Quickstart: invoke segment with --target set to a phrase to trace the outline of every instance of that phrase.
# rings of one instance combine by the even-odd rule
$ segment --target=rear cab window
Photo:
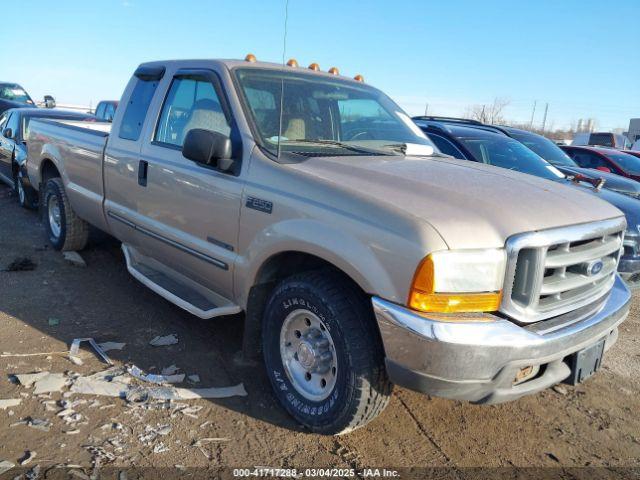
[[[164,67],[141,67],[135,72],[136,83],[130,96],[122,119],[118,135],[122,139],[134,141],[138,140],[142,131],[146,116],[148,110],[158,85],[165,71]]]

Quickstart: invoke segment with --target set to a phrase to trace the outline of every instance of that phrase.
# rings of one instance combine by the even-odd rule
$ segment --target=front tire
[[[38,202],[37,192],[31,187],[25,186],[22,176],[18,172],[14,179],[14,188],[17,194],[18,200],[19,205],[23,208],[32,210],[37,208]]]
[[[78,217],[71,207],[62,182],[61,178],[52,178],[47,181],[45,187],[43,196],[44,218],[45,227],[48,238],[54,249],[64,251],[74,251],[81,250],[86,246],[89,235],[89,227],[88,223]]]
[[[368,297],[341,275],[331,270],[321,270],[292,276],[282,281],[275,289],[266,305],[262,335],[265,363],[276,397],[296,420],[314,432],[325,434],[340,434],[361,427],[376,417],[387,405],[391,390],[384,366],[384,354]]]

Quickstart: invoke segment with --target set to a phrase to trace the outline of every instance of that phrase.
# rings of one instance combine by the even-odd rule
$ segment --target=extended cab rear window
[[[146,115],[158,84],[157,80],[146,80],[138,78],[135,86],[129,99],[121,124],[119,132],[119,137],[123,139],[136,141],[139,139]]]

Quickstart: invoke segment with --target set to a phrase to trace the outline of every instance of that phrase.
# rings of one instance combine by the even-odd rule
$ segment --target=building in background
[[[577,132],[585,133],[589,133],[594,131],[595,127],[595,120],[592,118],[586,119],[582,119],[582,118],[578,120],[577,127]]]
[[[635,118],[630,120],[629,129],[626,135],[632,143],[633,143],[640,139],[640,118]]]

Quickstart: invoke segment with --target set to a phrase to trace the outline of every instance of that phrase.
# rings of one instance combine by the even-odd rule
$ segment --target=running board
[[[227,299],[163,265],[156,261],[137,252],[133,247],[122,244],[122,248],[126,261],[127,269],[132,276],[159,295],[183,309],[200,318],[205,319],[240,313],[242,309]]]

